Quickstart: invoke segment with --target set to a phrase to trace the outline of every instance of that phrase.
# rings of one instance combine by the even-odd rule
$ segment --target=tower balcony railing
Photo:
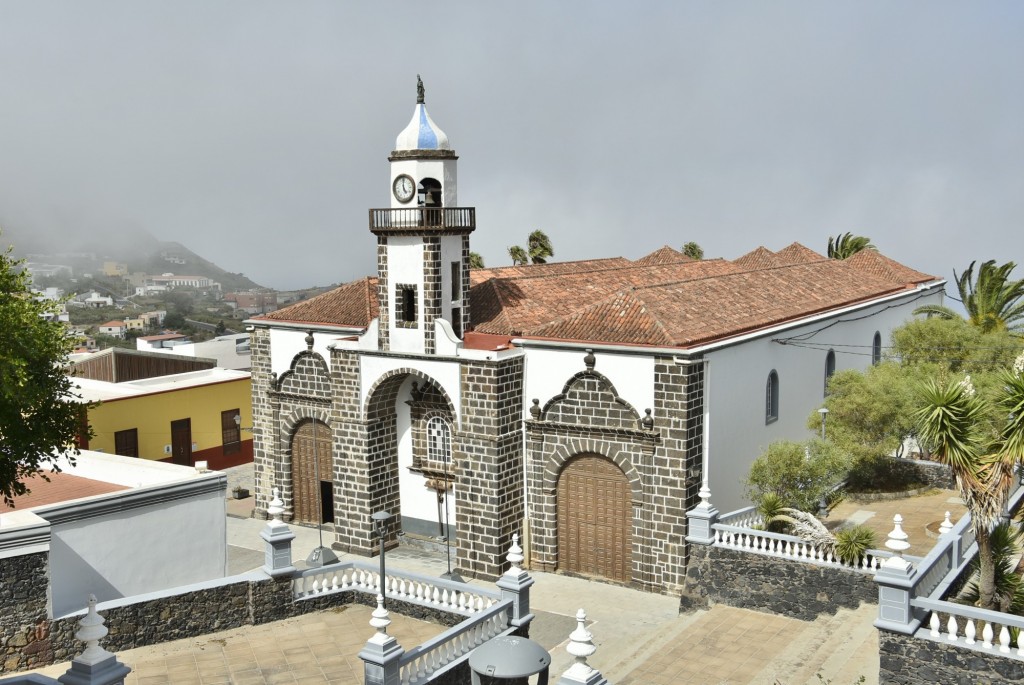
[[[383,209],[369,209],[369,227],[371,231],[421,228],[475,230],[475,207],[413,207],[411,208]]]

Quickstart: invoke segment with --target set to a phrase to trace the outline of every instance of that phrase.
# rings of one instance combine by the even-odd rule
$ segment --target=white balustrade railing
[[[509,627],[508,618],[512,605],[511,600],[504,600],[493,605],[467,620],[402,655],[399,660],[399,676],[401,685],[415,685],[426,682],[443,672],[449,670],[465,659],[474,648],[495,637],[515,630]]]
[[[745,528],[752,528],[763,525],[763,518],[752,505],[744,508],[719,516],[717,522],[721,524]]]
[[[892,553],[882,550],[870,550],[854,563],[841,562],[830,550],[823,549],[792,535],[776,533],[733,525],[718,524],[713,524],[716,546],[724,547],[786,559],[802,561],[824,565],[847,568],[865,573],[874,573]]]
[[[381,591],[386,597],[465,616],[472,616],[494,605],[500,598],[499,592],[469,585],[397,570],[386,572],[384,590],[380,589],[380,574],[372,565],[362,562],[351,561],[322,567],[307,569],[297,573],[291,582],[294,600],[302,600],[345,591],[357,591],[375,595]]]
[[[1001,613],[939,600],[915,599],[912,605],[932,612],[928,622],[928,629],[922,629],[917,633],[927,632],[932,638],[954,644],[984,651],[991,651],[1024,658],[1024,642],[1019,631],[1024,631],[1024,616]]]

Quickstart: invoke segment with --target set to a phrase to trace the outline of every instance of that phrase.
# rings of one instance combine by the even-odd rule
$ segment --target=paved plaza
[[[535,620],[530,635],[552,653],[552,681],[573,662],[565,649],[577,609],[584,608],[597,651],[588,661],[614,684],[625,685],[820,685],[819,677],[836,685],[855,684],[862,675],[868,685],[878,680],[877,633],[872,624],[877,610],[869,604],[809,622],[720,605],[709,610],[678,614],[679,598],[639,592],[633,589],[556,574],[532,572],[536,582],[531,592]],[[370,609],[359,604],[260,626],[249,626],[201,637],[120,652],[119,657],[134,669],[126,683],[130,685],[189,684],[362,683],[362,663],[356,655],[373,630],[369,625]],[[955,522],[965,509],[953,491],[934,491],[918,497],[896,501],[870,502],[844,501],[833,509],[828,524],[863,523],[875,529],[881,547],[897,512],[903,516],[912,554],[923,555],[934,541],[925,531],[949,510]],[[237,573],[259,567],[263,562],[262,521],[245,518],[252,507],[252,500],[228,500],[229,572]],[[413,572],[439,576],[446,568],[445,557],[405,545],[387,554],[389,564]],[[408,649],[443,631],[441,626],[392,614],[391,633]],[[295,526],[294,559],[300,560],[320,542],[317,529]],[[39,671],[53,677],[65,672],[66,663]]]

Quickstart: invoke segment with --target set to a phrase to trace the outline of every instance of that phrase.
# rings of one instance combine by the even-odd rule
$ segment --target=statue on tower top
[[[417,74],[417,104],[424,104],[425,98],[425,89],[421,78],[419,74]]]

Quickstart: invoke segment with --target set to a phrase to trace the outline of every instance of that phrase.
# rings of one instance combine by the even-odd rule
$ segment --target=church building
[[[400,535],[449,539],[459,573],[492,578],[504,571],[496,562],[518,532],[531,568],[596,577],[661,593],[681,588],[688,556],[686,512],[698,504],[700,489],[710,488],[715,506],[723,513],[745,505],[742,482],[752,462],[772,440],[808,438],[807,417],[822,403],[827,377],[840,368],[862,368],[878,360],[891,331],[923,304],[941,302],[944,282],[868,250],[838,262],[796,243],[776,252],[760,247],[736,259],[693,260],[666,246],[636,261],[622,258],[478,269],[468,265],[476,211],[457,202],[457,157],[449,139],[427,113],[421,86],[413,115],[389,156],[388,208],[369,209],[369,232],[377,241],[377,274],[250,320],[255,474],[258,506],[265,509],[273,487],[280,491],[289,521],[322,524],[333,549],[369,555],[378,549],[371,514],[384,509],[394,514],[387,544],[397,544]]]

